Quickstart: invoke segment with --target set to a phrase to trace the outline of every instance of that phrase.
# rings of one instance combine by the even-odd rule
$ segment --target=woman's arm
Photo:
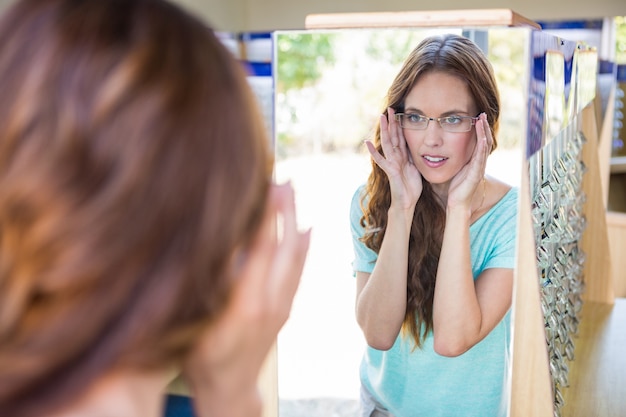
[[[406,308],[408,246],[410,229],[413,213],[400,211],[395,213],[390,210],[386,232],[379,253],[376,264],[372,273],[357,272],[356,317],[368,344],[375,349],[384,350],[390,349],[393,345],[401,328],[405,316]]]
[[[381,350],[388,350],[393,345],[401,328],[406,313],[406,297],[409,236],[415,208],[422,191],[422,181],[421,176],[411,159],[403,133],[394,116],[394,111],[390,108],[387,116],[382,115],[380,119],[380,129],[381,145],[384,156],[379,153],[371,142],[366,142],[369,151],[376,164],[387,174],[391,193],[391,202],[388,212],[387,224],[384,236],[374,269],[371,274],[361,272],[357,273],[356,316],[367,342],[372,347]]]
[[[511,305],[513,280],[513,270],[502,268],[486,269],[474,282],[471,268],[469,230],[469,216],[462,213],[449,212],[447,218],[438,270],[434,296],[433,317],[434,348],[436,352],[445,356],[457,356],[465,352],[483,339],[501,320]]]
[[[471,219],[471,201],[477,187],[484,177],[486,159],[492,142],[491,133],[487,126],[486,116],[482,114],[476,125],[477,143],[474,153],[470,161],[455,177],[450,186],[447,204],[446,221],[436,280],[433,310],[433,330],[435,351],[444,356],[457,356],[465,352],[485,337],[503,317],[511,305],[513,273],[511,269],[498,268],[484,270],[474,283],[471,263],[469,230]]]

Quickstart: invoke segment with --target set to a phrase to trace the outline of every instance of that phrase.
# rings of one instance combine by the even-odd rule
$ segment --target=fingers
[[[266,278],[266,273],[270,270],[272,260],[276,250],[276,212],[272,189],[270,189],[270,195],[258,230],[250,245],[242,256],[243,261],[243,265],[236,270],[236,279],[234,295],[235,303],[247,304],[246,300],[250,294],[258,294],[264,290]]]
[[[310,238],[310,230],[303,233],[298,230],[297,225],[294,193],[292,187],[288,185],[275,186],[271,187],[265,214],[257,235],[247,253],[245,263],[239,274],[234,302],[247,310],[252,314],[265,314],[258,310],[265,310],[269,308],[280,308],[282,314],[287,314],[298,286],[309,246]]]
[[[476,136],[476,144],[469,162],[456,174],[453,184],[454,192],[453,202],[460,203],[464,201],[469,204],[474,193],[485,175],[486,163],[488,152],[487,140],[490,135],[485,113],[481,113],[475,126]],[[448,202],[450,203],[452,197],[449,193]]]
[[[396,114],[393,108],[389,107],[387,111],[387,116],[381,114],[381,142],[384,143],[386,142],[391,145],[390,152],[403,152],[406,147],[406,143],[404,139],[402,129],[395,116]],[[388,153],[384,154],[388,156]]]
[[[385,157],[379,153],[375,146],[370,140],[366,140],[365,143],[368,150],[371,156],[379,167],[384,170],[385,169],[384,165],[386,161]]]
[[[246,253],[244,262],[237,271],[237,280],[234,285],[232,297],[225,310],[207,329],[186,361],[185,374],[198,384],[208,380],[223,380],[224,376],[242,375],[242,379],[256,380],[256,374],[266,354],[289,315],[294,295],[298,287],[309,246],[310,231],[300,232],[297,227],[294,193],[290,185],[272,185],[265,212],[258,231]]]
[[[297,225],[295,201],[293,188],[289,185],[284,185],[275,188],[275,200],[277,212],[282,221],[282,232],[273,265],[271,277],[275,295],[290,304],[299,284],[310,242],[310,229],[304,232],[300,232]]]
[[[478,139],[484,138],[485,142],[485,150],[488,156],[490,154],[493,147],[493,139],[490,128],[488,123],[487,116],[484,112],[479,115],[479,120],[476,127],[477,129]]]
[[[395,115],[395,111],[393,108],[389,107],[387,111],[387,128],[386,130],[389,137],[389,142],[392,146],[392,150],[400,147],[401,143],[399,135],[398,127],[399,125],[396,119]],[[382,115],[383,119],[386,116]]]
[[[395,111],[391,108],[387,108],[387,114],[380,114],[380,135],[381,145],[386,156],[390,155],[390,152],[400,149],[404,143],[402,132],[398,122],[395,117]]]
[[[477,142],[472,159],[472,170],[481,180],[484,175],[486,166],[486,161],[491,147],[492,139],[490,130],[487,121],[486,113],[481,113],[476,124]]]
[[[385,156],[386,157],[390,157],[395,145],[392,140],[391,136],[389,132],[390,124],[388,117],[384,114],[380,114],[380,135],[381,147]]]
[[[400,166],[408,161],[409,154],[402,130],[401,126],[395,118],[395,112],[392,108],[388,108],[387,114],[381,114],[379,122],[380,130],[380,144],[382,151],[382,155],[371,141],[364,141],[370,154],[378,166],[386,172],[390,174]]]

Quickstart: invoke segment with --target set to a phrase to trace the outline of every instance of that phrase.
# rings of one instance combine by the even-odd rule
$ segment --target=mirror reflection
[[[479,172],[464,190],[451,193],[475,212],[463,227],[448,227],[456,232],[443,244],[445,261],[434,265],[432,274],[443,274],[463,257],[469,267],[471,226],[502,201],[511,186],[518,186],[522,153],[520,146],[525,130],[526,98],[521,81],[525,73],[523,60],[526,31],[496,29],[469,32],[450,28],[442,29],[363,30],[280,32],[275,35],[276,133],[277,181],[291,180],[296,190],[300,218],[313,228],[311,249],[290,319],[278,338],[280,416],[325,415],[358,416],[362,379],[366,389],[364,402],[374,408],[401,410],[421,397],[405,394],[415,381],[403,370],[404,362],[395,362],[393,373],[375,361],[387,363],[397,354],[412,357],[427,349],[435,353],[432,337],[420,339],[420,331],[404,326],[406,308],[402,308],[400,320],[395,319],[391,342],[377,340],[378,332],[369,333],[363,328],[368,319],[382,317],[383,311],[373,310],[357,321],[360,309],[354,305],[367,304],[361,297],[376,276],[376,266],[368,270],[369,257],[355,261],[354,240],[351,231],[351,204],[357,188],[367,183],[373,169],[372,154],[381,156],[373,171],[389,184],[389,156],[398,148],[398,160],[418,168],[410,189],[417,188],[418,180],[435,185],[429,188],[440,208],[445,197],[450,198],[450,181],[465,165]],[[411,51],[425,38],[446,34],[463,35],[472,40],[479,57],[484,52],[492,66],[500,95],[500,111],[496,150],[485,159],[475,152],[479,127],[486,123],[472,118],[486,111],[476,98],[484,96],[485,85],[472,92],[460,77],[441,71],[427,72],[414,83],[405,84],[423,88],[412,96],[409,90],[387,104],[387,92]],[[461,353],[482,340],[508,316],[513,259],[510,264],[484,268],[495,281],[501,276],[493,271],[502,271],[509,286],[484,286],[486,294],[496,294],[502,301],[487,330],[473,334],[473,341],[457,350],[444,348],[433,356],[449,362],[465,356]],[[461,153],[466,159],[442,179],[435,176],[439,166],[455,159],[444,152],[421,152],[416,144],[432,132],[449,141],[464,140]],[[485,396],[493,396],[492,406],[504,410],[499,399],[505,383],[506,355],[503,342],[497,352],[499,388]],[[470,129],[464,132],[449,132],[450,125],[462,120],[452,116],[468,117]],[[408,251],[399,257],[399,248],[386,259],[390,265],[407,265]],[[391,297],[374,298],[383,295],[384,287],[371,287],[373,304],[390,303]],[[452,98],[442,103],[424,99],[430,94],[439,98],[446,89]],[[426,123],[425,130],[410,129],[406,123]],[[469,284],[482,273],[479,267],[464,283]],[[389,203],[374,218],[386,219]],[[506,326],[502,324],[498,338],[506,341]],[[390,134],[379,134],[378,125],[392,129]],[[515,229],[515,205],[502,212],[513,212],[512,224]],[[488,357],[490,353],[472,348],[477,356]],[[398,297],[398,306],[406,305],[406,295]],[[370,152],[363,142],[373,140]],[[373,233],[383,225],[373,222]],[[388,392],[396,392],[398,399],[389,398]],[[396,244],[403,250],[411,250],[408,245]],[[441,183],[441,196],[433,191]],[[487,384],[475,384],[479,392]],[[435,92],[427,90],[434,85],[440,86]],[[450,387],[434,392],[449,393]],[[427,153],[425,161],[414,161]],[[372,250],[362,243],[363,252]],[[415,348],[416,340],[425,346]],[[432,370],[423,374],[432,378]]]

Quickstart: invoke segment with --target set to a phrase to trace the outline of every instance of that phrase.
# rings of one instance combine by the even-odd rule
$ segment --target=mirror
[[[295,189],[300,221],[313,228],[311,245],[300,288],[295,299],[291,316],[278,338],[278,385],[280,417],[357,416],[359,400],[359,366],[366,343],[355,320],[354,308],[356,283],[351,266],[353,255],[349,217],[350,202],[355,189],[367,180],[372,165],[362,140],[370,138],[380,113],[386,92],[406,56],[424,37],[437,33],[457,33],[470,37],[486,51],[495,71],[501,98],[501,119],[497,150],[488,158],[487,173],[517,187],[520,182],[524,138],[527,133],[527,92],[522,81],[527,77],[528,29],[503,27],[477,30],[465,30],[458,28],[293,31],[275,32],[274,42],[276,176],[279,182],[291,181]]]

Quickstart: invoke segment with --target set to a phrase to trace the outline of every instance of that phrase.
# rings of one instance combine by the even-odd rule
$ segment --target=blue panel
[[[612,74],[616,68],[616,66],[614,62],[607,60],[600,59],[599,61],[598,68],[598,73],[601,74]]]
[[[164,415],[164,417],[194,417],[193,407],[193,403],[190,397],[170,394],[166,396]]]
[[[265,63],[261,62],[244,62],[248,75],[257,76],[272,76],[272,62]]]
[[[626,82],[626,65],[620,64],[622,65],[617,65],[617,81],[620,82]]]
[[[543,30],[566,29],[602,29],[603,24],[603,20],[575,20],[571,21],[539,21],[537,22]]]

